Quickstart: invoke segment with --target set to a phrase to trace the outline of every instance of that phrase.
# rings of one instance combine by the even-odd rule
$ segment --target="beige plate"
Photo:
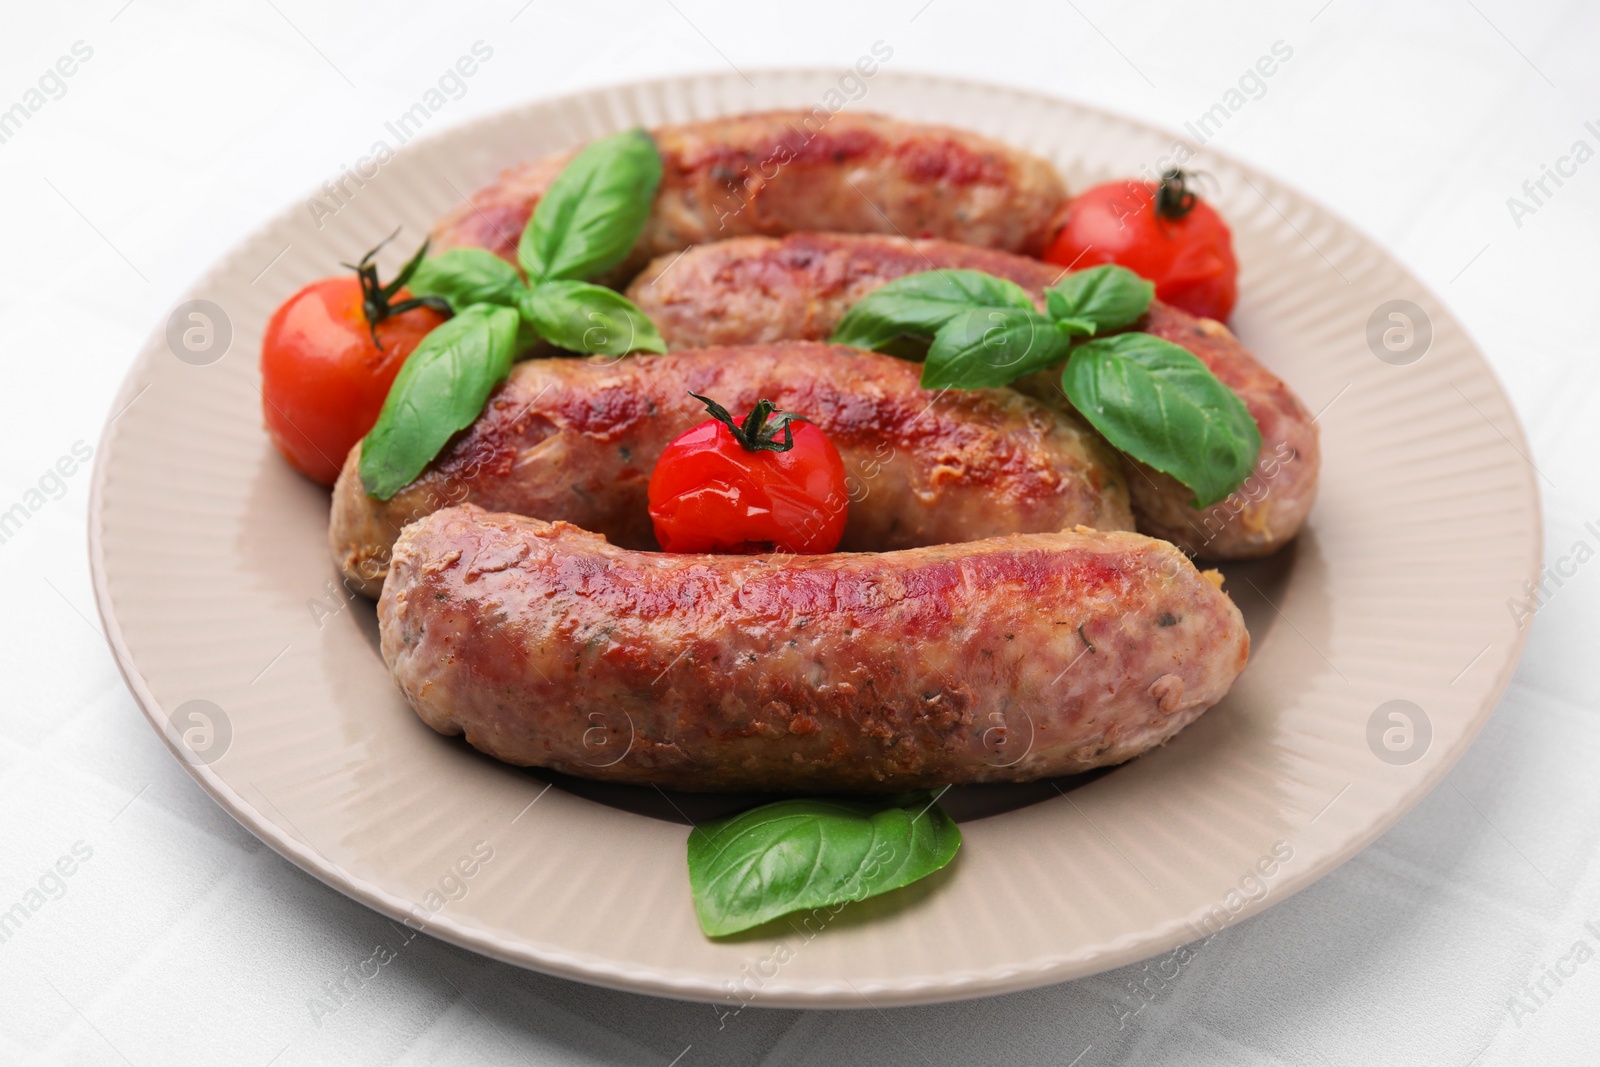
[[[490,760],[423,727],[392,686],[377,652],[372,607],[339,595],[324,542],[328,495],[288,470],[261,432],[257,342],[271,310],[304,282],[332,273],[404,222],[388,270],[437,217],[508,164],[634,124],[651,126],[755,109],[836,102],[837,72],[686,77],[595,91],[482,119],[403,149],[318,226],[308,205],[295,204],[228,255],[190,294],[213,302],[212,327],[178,314],[144,346],[113,409],[99,454],[89,523],[98,606],[132,692],[201,784],[239,821],[303,869],[373,908],[493,957],[582,981],[680,998],[818,1007],[906,1004],[997,993],[1078,977],[1157,954],[1288,897],[1360,851],[1431,789],[1471,743],[1510,677],[1524,641],[1505,604],[1540,567],[1540,514],[1521,429],[1488,367],[1445,306],[1366,238],[1283,184],[1211,152],[1196,162],[1214,177],[1215,203],[1233,227],[1242,269],[1237,332],[1322,415],[1322,493],[1305,535],[1281,558],[1228,571],[1255,638],[1251,665],[1228,699],[1164,748],[1090,782],[960,797],[965,844],[952,868],[914,887],[809,923],[713,944],[697,930],[684,864],[685,826],[637,812],[638,795],[593,799]],[[1054,159],[1074,187],[1158,167],[1172,136],[1056,99],[937,78],[879,73],[858,107],[980,130]]]

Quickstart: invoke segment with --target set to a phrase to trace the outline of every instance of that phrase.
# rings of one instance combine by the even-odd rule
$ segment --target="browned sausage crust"
[[[1122,762],[1168,739],[1223,696],[1247,661],[1248,637],[1236,606],[1171,544],[1133,533],[1069,532],[1015,536],[896,552],[782,558],[644,553],[622,549],[574,526],[460,507],[439,511],[404,530],[378,607],[382,653],[403,693],[425,722],[503,760],[589,777],[690,790],[893,791],[950,783],[1032,780]]]
[[[1042,290],[1063,276],[1063,269],[1026,257],[944,241],[803,232],[783,238],[741,237],[695,248],[679,257],[663,257],[646,268],[627,293],[653,319],[670,346],[771,342],[787,338],[825,339],[851,304],[892,279],[931,269],[974,269],[1012,280],[1042,299]],[[1236,494],[1204,511],[1189,506],[1194,494],[1171,477],[1130,461],[1128,479],[1140,530],[1172,541],[1191,553],[1210,559],[1239,559],[1269,555],[1295,536],[1314,503],[1320,461],[1317,426],[1291,389],[1252,356],[1224,326],[1157,302],[1136,328],[1171,341],[1196,355],[1243,400],[1260,428],[1263,444],[1255,471]],[[1064,405],[1066,401],[1054,376],[1041,376],[1017,387]]]
[[[1117,458],[1085,425],[1009,389],[940,393],[920,389],[918,365],[884,355],[817,343],[793,343],[695,351],[620,359],[536,359],[519,364],[479,417],[416,481],[385,503],[365,495],[359,476],[359,446],[349,455],[334,491],[329,535],[334,558],[353,587],[376,597],[386,570],[390,548],[404,524],[447,505],[462,503],[576,524],[627,548],[654,547],[645,491],[655,462],[671,439],[709,417],[691,390],[742,413],[763,397],[812,420],[836,444],[847,467],[851,498],[842,549],[881,550],[978,539],[1005,533],[1061,530],[1081,524],[1103,529],[1132,529],[1133,520]]]
[[[817,114],[796,109],[743,115],[653,130],[663,161],[663,178],[652,215],[632,255],[614,275],[624,281],[653,257],[743,233],[776,235],[805,230],[938,236],[974,245],[1031,253],[1041,251],[1066,190],[1048,161],[967,131],[902,121],[870,113]],[[514,262],[517,242],[538,200],[574,152],[514,166],[439,222],[434,231],[435,250],[461,246],[484,247]]]

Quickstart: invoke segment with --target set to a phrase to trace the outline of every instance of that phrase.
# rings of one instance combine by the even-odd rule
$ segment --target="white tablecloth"
[[[1310,0],[1272,3],[1123,5],[1104,0],[1000,6],[963,0],[810,3],[788,15],[707,0],[561,4],[546,0],[351,6],[306,0],[89,0],[68,4],[7,4],[0,42],[0,279],[0,510],[26,500],[31,519],[1,542],[0,911],[24,901],[31,917],[0,940],[0,1063],[289,1065],[306,1063],[865,1064],[1600,1063],[1600,729],[1596,725],[1600,566],[1579,566],[1538,612],[1522,667],[1481,739],[1440,787],[1385,838],[1307,891],[1195,948],[1194,957],[990,1000],[915,1009],[814,1012],[748,1010],[720,1025],[715,1009],[610,992],[528,973],[420,936],[355,992],[328,991],[394,928],[274,855],[217,808],[169,755],[135,707],[99,634],[85,565],[86,448],[92,448],[132,354],[193,278],[261,219],[333,176],[479,39],[494,55],[432,122],[440,127],[528,99],[640,76],[727,66],[846,65],[879,39],[893,47],[891,66],[1008,82],[1089,101],[1177,129],[1208,111],[1276,41],[1293,56],[1228,122],[1213,143],[1299,185],[1390,247],[1453,307],[1485,348],[1523,417],[1542,479],[1549,562],[1600,540],[1584,523],[1600,519],[1600,364],[1595,237],[1600,234],[1600,9],[1575,2]]]

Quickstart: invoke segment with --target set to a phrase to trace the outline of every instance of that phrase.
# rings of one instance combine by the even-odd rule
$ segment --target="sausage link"
[[[632,254],[608,280],[625,281],[653,257],[743,233],[779,235],[802,229],[944,237],[974,245],[1031,253],[1042,251],[1066,191],[1054,167],[1043,159],[970,132],[898,120],[871,113],[826,114],[796,110],[748,114],[653,130],[663,161],[663,177],[652,214]],[[439,222],[433,234],[435,248],[484,247],[514,262],[517,242],[540,197],[575,152],[514,166]]]
[[[782,238],[742,237],[692,249],[678,257],[656,260],[637,277],[627,293],[655,322],[670,346],[679,347],[827,338],[850,305],[887,282],[909,274],[936,269],[974,269],[1008,279],[1033,293],[1042,306],[1042,290],[1063,276],[1061,268],[1021,256],[944,241],[807,233]],[[1134,510],[1141,530],[1171,541],[1193,555],[1214,560],[1254,558],[1272,553],[1296,535],[1314,503],[1320,462],[1317,428],[1305,406],[1285,383],[1255,359],[1221,323],[1195,317],[1157,301],[1136,328],[1174,342],[1197,356],[1243,400],[1261,431],[1263,445],[1253,472],[1234,495],[1202,511],[1190,506],[1194,495],[1174,478],[1131,460],[1126,461]],[[1068,406],[1055,375],[1039,375],[1016,386],[1060,406]]]
[[[1223,697],[1246,663],[1249,640],[1237,607],[1171,544],[1129,532],[1028,534],[894,552],[783,558],[645,553],[620,548],[583,529],[469,507],[446,508],[405,528],[378,608],[382,654],[403,693],[425,723],[500,759],[592,778],[702,791],[890,792],[949,783],[1024,781],[1116,764],[1162,743]]]
[[[691,390],[741,413],[762,397],[810,419],[831,438],[845,462],[850,492],[843,550],[881,550],[972,540],[1006,533],[1052,531],[1083,525],[1104,529],[1133,529],[1126,486],[1116,455],[1077,419],[1008,389],[938,393],[920,389],[918,365],[884,355],[806,341],[785,344],[698,350],[617,360],[549,358],[522,362],[491,398],[483,415],[410,485],[386,502],[365,495],[359,475],[360,445],[350,452],[334,490],[329,533],[332,554],[352,587],[376,597],[386,572],[390,549],[404,524],[446,506],[463,503],[575,524],[631,549],[655,547],[645,491],[655,463],[670,440],[708,417]]]

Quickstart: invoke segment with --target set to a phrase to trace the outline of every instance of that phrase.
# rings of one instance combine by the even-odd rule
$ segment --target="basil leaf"
[[[377,421],[363,441],[359,470],[367,494],[385,501],[416,478],[456,432],[471,424],[479,416],[492,389],[508,375],[515,353],[519,319],[515,309],[477,305],[464,310],[429,333],[405,361],[389,391]]]
[[[826,907],[877,895],[919,880],[948,864],[960,846],[960,831],[926,792],[877,802],[822,799],[783,800],[696,827],[689,835],[687,855],[690,881],[701,926],[708,936],[730,935],[799,909]]]
[[[1067,359],[1071,339],[1068,333],[1034,310],[1009,307],[986,307],[973,309],[946,322],[936,333],[924,363],[920,386],[926,389],[999,387]]]
[[[1058,330],[1073,338],[1092,336],[1097,330],[1097,323],[1091,319],[1066,316],[1059,317],[1051,315],[1051,320]]]
[[[591,142],[563,169],[539,201],[518,245],[518,259],[531,284],[555,279],[590,278],[618,264],[634,246],[649,215],[662,173],[661,157],[653,140],[644,130],[635,129]]]
[[[890,282],[855,303],[838,323],[830,341],[866,349],[878,349],[898,337],[905,335],[933,335],[953,317],[979,307],[1007,307],[1032,310],[1035,305],[1024,289],[1011,282],[981,272],[969,270],[938,270],[909,275]]]
[[[1125,268],[1114,265],[1103,265],[1070,274],[1045,291],[1047,311],[1053,319],[1087,319],[1095,325],[1092,333],[1104,334],[1131,325],[1146,312],[1154,296],[1154,284]]]
[[[478,304],[514,306],[518,295],[526,289],[515,267],[483,248],[455,248],[423,261],[410,279],[409,288],[414,295],[441,297],[456,311]]]
[[[1176,478],[1196,493],[1193,507],[1205,508],[1225,498],[1242,484],[1256,462],[1262,444],[1259,429],[1241,399],[1218,380],[1200,359],[1173,343],[1142,333],[1129,333],[1087,342],[1075,349],[1063,373],[1062,386],[1073,406],[1116,448],[1135,459]]]
[[[542,338],[557,346],[574,352],[620,356],[636,351],[663,353],[667,349],[654,324],[636,305],[616,291],[586,282],[563,280],[539,284],[520,298],[518,308]]]

